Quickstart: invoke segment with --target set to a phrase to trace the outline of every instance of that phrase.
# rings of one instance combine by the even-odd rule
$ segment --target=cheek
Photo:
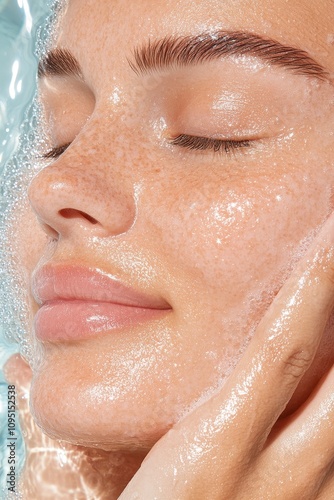
[[[161,225],[161,240],[165,249],[165,254],[173,258],[173,265],[188,274],[188,278],[198,280],[202,287],[210,293],[217,292],[227,306],[240,306],[240,301],[255,290],[262,288],[274,279],[280,281],[291,265],[303,252],[312,238],[315,229],[329,213],[331,198],[329,175],[308,177],[285,175],[280,177],[244,179],[238,182],[229,182],[218,187],[216,183],[203,183],[190,189],[185,186],[182,195],[171,201],[168,209],[158,214]]]

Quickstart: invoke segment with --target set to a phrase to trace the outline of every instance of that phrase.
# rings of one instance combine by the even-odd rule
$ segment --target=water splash
[[[16,0],[0,0],[0,77],[1,81],[0,98],[0,278],[1,285],[0,294],[0,370],[10,354],[18,350],[18,346],[15,342],[22,338],[24,351],[26,308],[22,294],[22,278],[14,271],[17,260],[15,252],[15,241],[11,241],[8,229],[8,222],[13,216],[13,209],[23,197],[26,184],[23,177],[32,170],[32,158],[40,138],[37,132],[38,118],[38,107],[36,101],[36,79],[37,61],[46,48],[46,41],[52,37],[55,14],[61,3],[57,0],[40,1]],[[8,456],[5,442],[7,438],[7,387],[2,370],[0,373],[0,497],[5,498],[7,493],[6,476],[8,469]],[[21,470],[24,459],[23,442],[19,429],[17,429],[16,471]],[[20,498],[20,494],[10,494],[9,498]]]

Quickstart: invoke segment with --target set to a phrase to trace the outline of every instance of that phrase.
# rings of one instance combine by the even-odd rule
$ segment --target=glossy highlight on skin
[[[36,248],[35,255],[26,257],[28,275],[39,265],[67,266],[74,261],[85,269],[102,269],[135,290],[171,305],[168,314],[90,337],[59,338],[54,342],[51,335],[41,344],[42,360],[35,369],[31,392],[31,409],[37,423],[49,436],[84,447],[143,456],[178,420],[228,381],[266,310],[332,209],[334,97],[332,83],[326,79],[334,71],[334,54],[322,50],[323,36],[330,28],[326,6],[318,7],[323,24],[311,27],[300,1],[295,1],[287,14],[284,1],[258,2],[253,11],[242,12],[236,3],[228,1],[222,14],[221,2],[136,2],[132,4],[70,0],[61,24],[55,46],[72,54],[81,66],[54,76],[46,59],[41,66],[40,92],[49,139],[42,168],[28,188],[32,209],[28,223],[20,231],[24,248]],[[128,63],[136,47],[147,46],[148,41],[222,31],[254,33],[307,52],[324,69],[325,78],[316,78],[284,69],[246,53],[241,58],[228,56],[189,66],[164,67],[147,75],[136,74]],[[288,415],[301,405],[334,359],[331,328],[327,329],[313,363],[286,409]],[[32,309],[35,314],[40,305],[32,298]],[[127,25],[127,37],[118,28]],[[36,342],[32,327],[30,343]],[[94,38],[83,35],[94,31]],[[50,384],[56,389],[50,396]]]
[[[84,128],[84,133],[79,135],[76,141],[77,145],[68,149],[68,164],[65,157],[59,160],[59,168],[63,169],[59,179],[57,163],[42,172],[41,176],[33,184],[30,190],[32,200],[34,204],[34,189],[39,190],[39,184],[52,187],[58,185],[53,183],[63,179],[62,190],[57,196],[56,191],[45,194],[46,200],[50,196],[55,207],[59,204],[72,202],[73,193],[69,191],[71,198],[66,199],[66,193],[72,183],[71,165],[77,153],[80,161],[75,160],[78,165],[82,164],[81,185],[78,189],[78,199],[74,203],[80,205],[82,197],[86,191],[86,175],[89,188],[80,209],[96,219],[103,221],[109,212],[107,225],[101,228],[91,227],[82,217],[78,216],[78,224],[75,218],[70,221],[73,225],[73,235],[77,234],[83,242],[83,247],[84,258],[87,258],[87,252],[94,248],[97,262],[103,257],[103,252],[96,246],[104,240],[108,245],[109,252],[113,251],[113,258],[111,270],[115,267],[120,275],[131,276],[131,268],[124,269],[122,263],[128,253],[130,262],[136,259],[137,247],[146,233],[150,235],[144,247],[146,254],[153,253],[158,266],[162,265],[162,270],[158,273],[162,289],[166,288],[167,298],[172,294],[172,303],[184,302],[184,306],[174,307],[176,317],[187,317],[187,322],[179,321],[177,330],[192,332],[192,322],[199,317],[206,322],[204,313],[200,314],[198,310],[196,295],[200,298],[200,304],[209,304],[203,308],[209,311],[219,311],[222,300],[224,304],[224,310],[220,312],[212,322],[211,330],[217,332],[211,337],[207,330],[201,341],[197,340],[198,354],[192,353],[189,358],[189,362],[193,363],[197,358],[207,351],[212,352],[217,359],[226,357],[223,353],[226,349],[233,352],[232,346],[237,342],[241,347],[244,341],[242,339],[245,335],[245,328],[248,330],[250,318],[246,320],[250,313],[247,306],[247,296],[254,294],[259,287],[259,283],[269,281],[264,277],[272,275],[271,269],[278,269],[285,265],[287,251],[292,242],[282,240],[279,229],[280,225],[284,227],[289,219],[289,225],[293,227],[293,221],[290,220],[289,203],[293,206],[295,202],[294,198],[289,199],[289,191],[300,192],[301,186],[297,179],[292,182],[293,171],[289,165],[282,164],[283,169],[275,168],[276,181],[273,177],[273,172],[270,164],[268,172],[271,177],[270,192],[265,185],[265,190],[257,187],[256,180],[266,176],[267,165],[252,153],[244,159],[238,158],[238,162],[233,158],[226,161],[226,167],[221,168],[221,158],[211,159],[211,175],[204,180],[198,173],[199,164],[206,165],[207,160],[203,160],[200,155],[182,155],[182,170],[188,170],[187,181],[191,188],[184,186],[182,190],[183,196],[179,198],[178,206],[173,202],[174,209],[168,204],[177,197],[180,189],[178,176],[174,181],[173,170],[178,169],[178,161],[173,160],[170,154],[168,171],[166,167],[156,175],[154,181],[156,187],[154,192],[148,191],[148,187],[153,180],[149,159],[153,152],[147,152],[148,161],[141,161],[140,168],[134,169],[134,164],[132,159],[132,168],[126,169],[127,162],[131,159],[133,146],[129,145],[121,128],[114,140],[113,154],[123,156],[114,156],[119,159],[112,169],[107,171],[105,167],[112,160],[108,151],[108,160],[103,160],[103,150],[99,149],[99,163],[95,154],[86,154],[85,148],[86,140],[79,141],[80,137],[87,138],[88,147],[99,141],[98,136],[103,137],[104,131],[104,121],[102,109],[97,102],[96,108],[92,117]],[[285,89],[292,91],[291,85],[300,87],[299,93],[308,95],[312,88],[312,82],[288,75],[282,75],[283,96],[285,100],[288,96]],[[130,207],[133,202],[131,198],[131,184],[138,179],[141,184],[141,194],[138,202],[138,216],[135,227],[128,234],[126,229],[131,227],[131,223],[128,217],[133,211]],[[112,185],[122,190],[122,202],[119,194],[115,199],[113,186],[109,197],[106,191],[99,204],[92,205],[93,212],[88,205],[99,192],[99,182],[103,180],[100,186],[111,183],[107,179],[111,173],[113,177]],[[314,108],[304,102],[301,112],[288,115],[284,120],[290,120],[292,127],[302,126],[302,121],[314,112]],[[56,227],[58,220],[54,225],[62,234],[65,257],[67,245],[71,244],[72,230],[68,221],[59,220],[60,228]],[[232,81],[245,73],[242,67],[239,71],[237,63],[222,62],[222,66],[231,72]],[[219,379],[220,362],[214,371],[210,366],[212,374],[207,381],[208,385],[216,384]],[[298,225],[293,232],[293,237],[296,243],[305,235],[306,235],[298,219]],[[183,284],[191,281],[196,284],[192,289],[192,299],[187,292],[178,291]],[[183,252],[178,254],[178,274],[170,265],[174,259],[174,254],[182,244]],[[240,305],[245,301],[244,310],[244,326],[240,325],[240,315],[235,319],[236,308],[240,309]],[[265,216],[261,214],[264,206],[269,203],[274,207],[270,212],[270,225],[268,224]],[[124,243],[131,243],[126,247],[125,254],[118,254],[124,250],[125,245],[112,238],[119,233],[124,235]],[[324,83],[323,90],[315,91],[317,103],[323,92],[325,100],[326,93],[330,91]],[[256,263],[249,264],[248,247],[257,256]],[[169,274],[175,284],[171,290],[164,284]],[[313,183],[303,189],[305,193],[310,190],[309,199],[317,186]],[[163,327],[159,335],[161,339],[169,338],[170,332]],[[282,138],[288,153],[294,149],[288,145],[291,140]],[[276,248],[276,259],[270,264],[271,248]],[[247,165],[247,176],[242,175],[240,169],[243,164]],[[232,256],[239,252],[238,269],[234,266],[235,257]],[[181,345],[175,345],[172,341],[172,346],[176,354],[181,349]],[[130,122],[123,126],[125,134],[134,118],[129,118]],[[215,258],[215,254],[220,248],[223,259]],[[71,39],[65,28],[58,44],[66,34],[69,39],[68,44]],[[199,244],[204,235],[206,243],[200,248]],[[239,249],[239,242],[241,235],[245,235],[240,242],[244,250]],[[191,228],[196,221],[197,227],[195,234]],[[233,294],[221,293],[225,290],[234,290]],[[226,332],[225,336],[220,332],[222,320],[223,328]],[[205,369],[205,361],[201,361],[203,373],[210,365]],[[164,193],[164,203],[159,199],[160,193]],[[136,280],[138,272],[136,268],[132,279]],[[199,390],[202,384],[198,384],[195,394],[200,394]],[[62,84],[60,79],[58,92],[62,92]],[[262,233],[265,237],[267,242],[267,249],[262,238]],[[153,210],[150,214],[146,207],[153,206]],[[165,197],[166,192],[171,193],[171,199]],[[279,264],[280,251],[284,260]],[[102,91],[107,83],[106,79],[101,86]],[[296,138],[294,148],[298,148],[298,138]],[[161,244],[160,251],[156,245],[156,240]],[[271,84],[270,72],[275,70],[266,70],[269,72],[268,79]],[[169,360],[172,353],[163,355]],[[270,85],[268,92],[276,92]],[[259,84],[266,88],[262,78]],[[187,335],[183,334],[184,341],[186,346]],[[143,112],[147,113],[151,109],[147,104],[148,110],[144,109]],[[135,246],[134,255],[131,249],[131,244]],[[195,68],[194,72],[200,72],[202,68]],[[154,229],[148,233],[145,227]],[[75,12],[74,4],[70,4],[69,9],[73,8]],[[82,227],[83,240],[79,232]],[[260,257],[258,253],[258,248],[262,249]],[[94,161],[94,168],[88,166]],[[152,288],[158,285],[148,283]],[[290,131],[289,122],[285,127]],[[192,167],[190,162],[194,163],[197,168]],[[224,181],[229,174],[229,182]],[[167,381],[162,384],[167,389]],[[180,153],[175,152],[176,160]],[[275,243],[278,237],[281,244]],[[78,259],[81,253],[77,248]],[[145,148],[142,149],[141,155],[145,153]],[[226,82],[226,70],[223,78]],[[275,77],[280,77],[279,73],[275,73]],[[210,82],[202,84],[208,87]],[[94,178],[92,178],[90,172],[94,172]],[[37,210],[44,211],[42,206],[40,210],[37,205]],[[96,232],[97,237],[93,243],[94,236]],[[254,282],[253,288],[248,285]],[[131,72],[128,77],[132,81]],[[304,205],[300,205],[304,213]],[[231,342],[232,335],[236,339]],[[226,223],[229,230],[225,231]],[[85,158],[85,164],[80,158]],[[235,173],[232,177],[232,167]],[[58,113],[57,107],[53,112]],[[114,180],[118,178],[118,185]],[[62,250],[60,244],[58,252]],[[265,276],[261,275],[265,269]],[[284,205],[286,210],[281,211]],[[58,134],[56,129],[53,134]],[[109,205],[111,199],[110,210],[108,209]],[[268,287],[268,282],[263,286]],[[125,147],[130,148],[126,152]],[[269,156],[273,153],[269,150]],[[123,157],[123,163],[119,160]],[[317,221],[321,223],[321,217]],[[65,229],[62,233],[62,225]],[[282,91],[278,88],[277,93]],[[100,82],[98,78],[96,85]],[[298,211],[298,206],[294,208]]]

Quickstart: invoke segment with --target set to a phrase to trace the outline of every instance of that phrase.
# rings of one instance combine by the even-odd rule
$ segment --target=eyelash
[[[45,159],[55,159],[62,155],[65,151],[70,145],[70,143],[68,143],[62,146],[57,146],[48,151],[42,155],[42,158]]]
[[[211,150],[215,153],[222,153],[229,154],[233,153],[242,148],[247,148],[251,146],[251,140],[226,140],[203,137],[187,135],[188,134],[181,134],[176,137],[170,141],[172,145],[179,146],[190,150],[199,151]]]
[[[199,151],[211,150],[215,153],[221,153],[230,154],[244,148],[250,148],[252,140],[226,140],[195,136],[184,134],[180,134],[169,141],[173,145],[188,149],[188,150]],[[70,145],[70,142],[62,146],[56,146],[41,156],[44,159],[55,159],[61,156]]]

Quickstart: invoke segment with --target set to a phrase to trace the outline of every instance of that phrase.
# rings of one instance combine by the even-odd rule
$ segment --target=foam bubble
[[[0,296],[0,321],[6,340],[19,343],[22,354],[28,359],[32,359],[31,347],[27,341],[27,328],[31,320],[28,305],[28,277],[23,275],[17,236],[15,232],[15,228],[22,214],[26,201],[26,188],[37,170],[41,168],[41,162],[36,161],[45,142],[41,120],[41,112],[35,91],[33,99],[31,104],[25,113],[23,122],[20,127],[20,136],[17,144],[13,144],[14,154],[5,161],[0,183],[0,279],[1,283]],[[35,38],[35,54],[38,60],[44,55],[55,39],[57,23],[65,3],[61,0],[49,0],[45,9],[49,8],[49,14],[45,21],[36,31]],[[31,83],[31,94],[35,83]],[[27,87],[29,82],[23,82]]]

